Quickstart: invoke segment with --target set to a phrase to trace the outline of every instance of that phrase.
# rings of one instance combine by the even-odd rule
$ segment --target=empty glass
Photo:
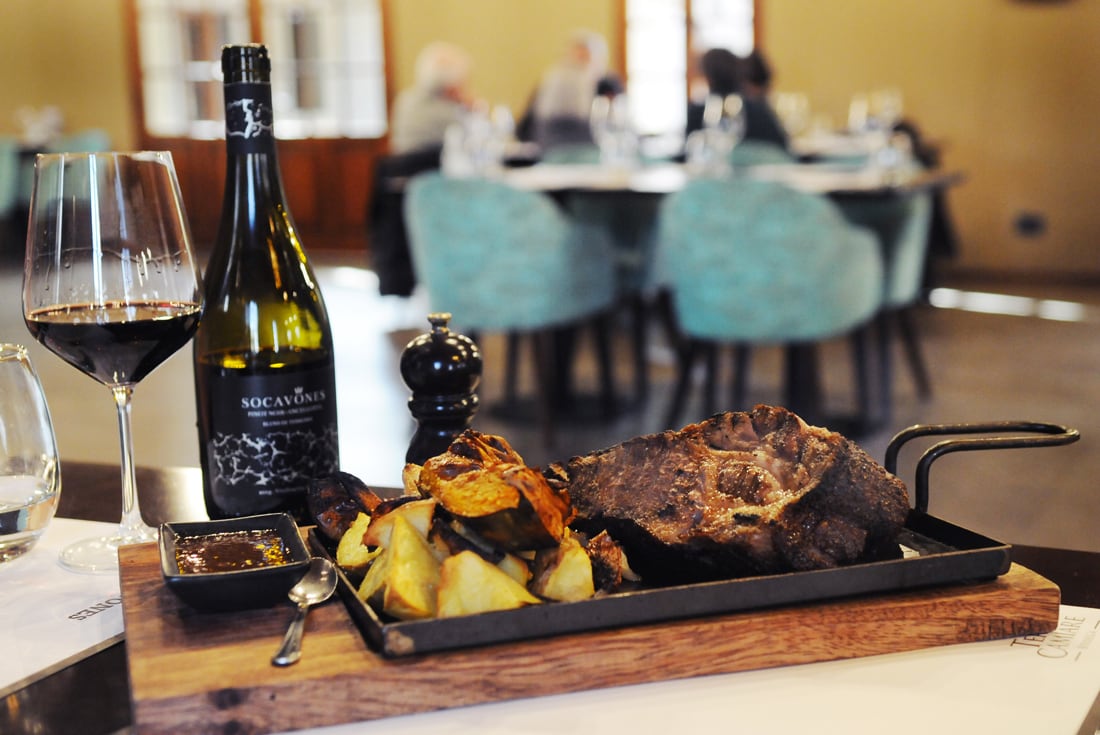
[[[706,98],[703,114],[703,128],[689,135],[685,147],[687,164],[694,175],[722,178],[732,172],[732,152],[744,137],[746,123],[743,102],[739,95],[732,94],[727,96],[711,95]]]
[[[60,491],[60,473],[55,438],[49,413],[38,377],[24,348],[18,345],[0,344],[0,562],[6,562],[21,556],[33,547],[54,515]]]
[[[858,135],[863,133],[867,130],[869,122],[869,96],[865,93],[857,93],[852,96],[849,106],[848,115],[848,132],[854,135]]]
[[[629,102],[625,94],[620,94],[613,97],[599,95],[594,99],[590,108],[589,123],[591,135],[599,150],[601,163],[610,167],[629,168],[637,164],[638,152],[638,141],[631,118]]]
[[[809,99],[806,94],[798,92],[776,93],[774,109],[784,129],[790,137],[797,138],[806,133],[810,126],[811,118]]]

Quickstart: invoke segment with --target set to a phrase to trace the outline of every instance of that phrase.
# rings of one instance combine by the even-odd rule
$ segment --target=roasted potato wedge
[[[388,572],[390,557],[388,550],[380,547],[378,555],[370,564],[364,577],[357,590],[357,597],[371,605],[377,610],[381,610],[383,605],[383,595]]]
[[[587,552],[571,534],[566,534],[557,548],[541,550],[536,554],[532,578],[529,585],[530,590],[541,597],[557,601],[576,601],[591,598],[595,592],[592,564]]]
[[[526,560],[516,554],[508,553],[495,565],[519,583],[526,586],[531,579],[532,575],[530,566]]]
[[[380,549],[371,549],[364,541],[364,536],[371,523],[371,517],[361,511],[351,526],[340,538],[336,551],[336,563],[347,571],[356,572],[364,569],[379,555]]]
[[[403,514],[393,516],[386,545],[376,548],[376,556],[370,564],[357,591],[357,596],[377,609],[396,618],[406,620],[433,617],[436,611],[436,600],[440,577],[440,564],[425,538]]]
[[[385,552],[388,556],[382,595],[383,611],[399,619],[407,620],[433,617],[436,613],[436,601],[440,580],[440,565],[424,537],[403,514],[394,518],[390,540]]]
[[[430,498],[418,498],[397,505],[383,514],[373,516],[370,524],[364,533],[363,542],[370,546],[390,546],[390,537],[396,518],[403,517],[426,539],[434,517],[437,501]]]
[[[440,568],[437,613],[438,617],[454,617],[492,611],[518,608],[527,605],[539,604],[540,600],[529,592],[525,587],[496,566],[488,562],[473,551],[464,551],[445,559]]]

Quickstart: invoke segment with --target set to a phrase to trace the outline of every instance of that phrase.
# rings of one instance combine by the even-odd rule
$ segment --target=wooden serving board
[[[991,581],[599,631],[396,659],[385,659],[370,650],[338,598],[313,610],[308,617],[301,662],[283,669],[269,664],[293,613],[290,605],[238,613],[200,614],[179,601],[163,583],[155,544],[121,547],[120,574],[134,724],[137,735],[217,733],[258,734],[368,720],[432,710],[607,687],[881,654],[959,643],[1050,632],[1058,625],[1060,591],[1054,583],[1019,565]]]

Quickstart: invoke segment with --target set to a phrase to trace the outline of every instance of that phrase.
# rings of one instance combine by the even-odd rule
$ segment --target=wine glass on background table
[[[605,95],[597,95],[590,106],[589,117],[590,133],[599,150],[601,164],[613,166],[630,166],[636,162],[638,143],[632,120],[628,98],[625,94],[621,93],[613,96]]]
[[[69,568],[84,571],[116,570],[119,545],[155,540],[155,531],[142,521],[136,490],[130,417],[133,387],[192,337],[201,316],[201,286],[171,155],[167,152],[107,153],[47,153],[37,157],[30,212],[23,286],[24,319],[31,334],[49,350],[110,389],[117,406],[122,468],[122,519],[115,535],[78,541],[61,552],[61,562]]]
[[[744,137],[746,126],[743,99],[738,94],[722,95],[710,94],[704,104],[702,128],[689,136],[685,146],[688,166],[699,175],[721,178],[729,174],[732,169],[732,152]]]

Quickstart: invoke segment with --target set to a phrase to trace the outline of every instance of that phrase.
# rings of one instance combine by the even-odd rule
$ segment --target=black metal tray
[[[1033,431],[1040,436],[1018,436],[942,441],[924,453],[918,466],[917,500],[898,539],[902,558],[850,565],[845,567],[637,590],[566,603],[558,602],[455,618],[408,621],[386,621],[356,596],[356,585],[341,571],[337,590],[368,644],[385,656],[396,657],[581,632],[813,602],[872,593],[896,592],[937,585],[970,583],[991,579],[1009,571],[1011,547],[928,514],[928,469],[935,458],[951,451],[1064,444],[1077,440],[1077,431],[1052,424],[1002,422],[994,424],[916,426],[897,434],[887,451],[886,468],[893,472],[901,445],[915,437],[953,433]],[[315,553],[332,558],[329,550],[315,529],[309,537]]]

